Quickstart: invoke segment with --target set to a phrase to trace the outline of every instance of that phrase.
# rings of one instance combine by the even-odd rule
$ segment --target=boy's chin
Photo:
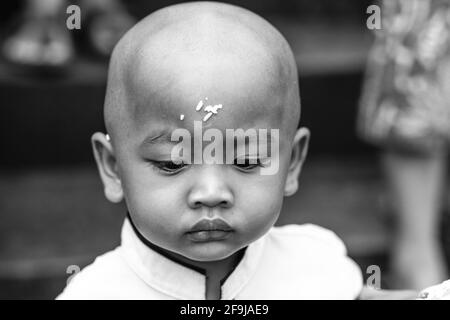
[[[230,257],[241,249],[237,248],[229,244],[214,242],[209,243],[203,243],[200,245],[196,244],[189,249],[184,255],[187,258],[194,261],[203,262],[210,262],[223,260]]]

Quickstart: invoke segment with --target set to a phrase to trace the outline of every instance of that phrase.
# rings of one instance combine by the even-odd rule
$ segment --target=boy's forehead
[[[286,106],[285,90],[276,76],[267,76],[270,72],[266,69],[240,63],[234,59],[227,60],[225,56],[213,66],[214,62],[210,61],[208,67],[203,63],[188,62],[184,65],[173,58],[171,66],[158,65],[153,67],[148,73],[142,65],[133,78],[127,81],[130,103],[129,118],[137,129],[155,122],[165,122],[176,126],[189,128],[196,121],[202,121],[204,127],[212,126],[223,129],[252,127],[257,122],[261,124],[265,123],[267,127],[280,127],[283,113]]]
[[[193,133],[194,131],[195,123],[200,124],[204,129],[211,128],[215,128],[225,133],[227,129],[242,129],[246,130],[250,128],[277,129],[282,129],[282,120],[281,113],[277,112],[271,112],[270,107],[257,105],[250,106],[251,101],[242,99],[242,102],[224,98],[213,94],[205,97],[200,96],[197,98],[187,96],[160,102],[157,108],[141,106],[137,106],[139,116],[130,120],[130,137],[134,137],[139,139],[151,133],[157,134],[162,133],[167,133],[179,128],[184,128]],[[274,106],[272,111],[279,109]]]

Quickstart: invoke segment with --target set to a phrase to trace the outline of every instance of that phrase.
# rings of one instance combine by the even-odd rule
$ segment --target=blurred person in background
[[[448,276],[442,247],[439,241],[439,225],[443,208],[445,191],[447,150],[450,142],[450,0],[387,0],[382,3],[382,28],[376,31],[375,43],[369,58],[366,81],[361,101],[358,127],[360,135],[365,139],[383,147],[382,161],[388,184],[389,195],[388,202],[395,214],[395,229],[391,255],[391,267],[393,283],[400,287],[417,289],[439,283]]]
[[[121,36],[134,24],[135,20],[126,10],[123,4],[118,0],[81,0],[77,1],[57,0],[25,0],[22,11],[18,15],[17,26],[10,36],[6,38],[2,46],[2,55],[6,61],[22,67],[34,67],[65,68],[72,61],[76,54],[74,42],[66,23],[68,15],[66,11],[69,5],[74,4],[79,5],[83,16],[81,29],[84,30],[86,24],[86,38],[88,43],[98,55],[108,57],[114,46]]]

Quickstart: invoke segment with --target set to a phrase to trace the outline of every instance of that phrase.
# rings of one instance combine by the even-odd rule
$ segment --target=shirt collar
[[[206,280],[205,275],[188,267],[178,263],[168,258],[147,246],[137,235],[128,219],[126,219],[122,228],[122,247],[125,260],[137,275],[147,284],[157,290],[167,295],[176,299],[185,299],[198,300],[205,299],[206,288]],[[237,294],[242,290],[256,270],[263,250],[265,237],[262,237],[248,246],[243,257],[237,266],[233,271],[226,279],[222,286],[222,291],[221,298],[227,300],[234,299]]]

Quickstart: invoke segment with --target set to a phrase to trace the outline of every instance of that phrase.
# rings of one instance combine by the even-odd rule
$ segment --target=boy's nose
[[[193,181],[193,186],[188,195],[188,205],[192,208],[198,208],[203,206],[210,207],[214,207],[218,206],[224,208],[228,208],[234,205],[234,196],[232,191],[227,185],[225,177],[226,173],[220,165],[204,165],[203,168],[199,168],[199,173],[196,177],[195,181]]]

